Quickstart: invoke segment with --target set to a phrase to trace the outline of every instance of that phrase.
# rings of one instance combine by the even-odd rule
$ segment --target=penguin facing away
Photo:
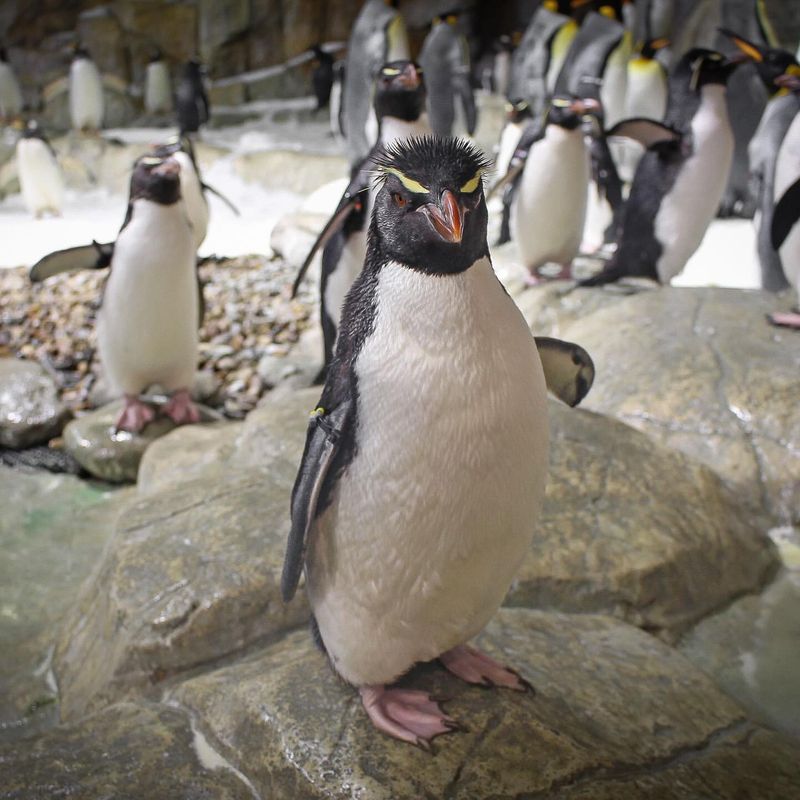
[[[64,180],[54,151],[35,120],[30,120],[17,143],[16,152],[21,191],[26,207],[37,219],[45,213],[60,216],[64,198]]]
[[[164,59],[161,51],[158,48],[151,58],[147,66],[145,75],[144,106],[147,114],[159,114],[168,113],[172,110],[173,102],[169,65]]]
[[[334,72],[333,68],[334,60],[332,55],[324,50],[320,45],[315,45],[312,49],[314,54],[312,78],[312,86],[317,103],[316,111],[328,106],[330,99],[334,78]]]
[[[5,48],[0,47],[0,124],[14,119],[21,115],[23,105],[23,98],[19,83],[9,61]]]
[[[487,212],[481,180],[488,162],[466,141],[429,137],[398,142],[378,158],[381,180],[371,221],[366,264],[346,299],[336,352],[319,404],[312,415],[291,502],[292,521],[282,579],[283,599],[291,600],[303,571],[320,641],[335,672],[358,689],[366,712],[379,731],[425,748],[433,737],[455,730],[459,725],[424,691],[389,686],[416,663],[435,659],[467,682],[524,691],[529,685],[524,678],[466,644],[493,616],[528,550],[542,503],[547,468],[548,434],[545,382],[535,342],[522,316],[493,273],[486,238]],[[413,385],[414,402],[403,399]]]
[[[78,131],[96,131],[101,129],[104,115],[104,103],[102,78],[96,65],[85,48],[79,45],[75,49],[69,73],[69,103],[72,128]]]
[[[199,412],[190,399],[189,392],[197,363],[199,304],[194,237],[180,193],[180,167],[176,159],[146,156],[137,160],[131,180],[128,214],[115,243],[102,305],[98,317],[98,346],[104,372],[113,391],[125,396],[125,406],[116,424],[117,430],[139,431],[155,417],[155,411],[138,398],[151,384],[158,384],[172,397],[160,411],[179,424],[199,422]]]
[[[299,272],[293,287],[294,296],[316,252],[323,246],[320,292],[320,313],[324,342],[324,366],[317,380],[321,381],[333,357],[342,304],[347,293],[363,265],[367,247],[366,236],[374,194],[370,187],[373,159],[381,147],[385,147],[398,140],[432,133],[425,110],[426,91],[422,70],[412,61],[396,61],[384,64],[377,76],[375,94],[375,111],[380,127],[379,141],[357,167],[353,170],[351,180],[331,218],[312,247]]]
[[[726,60],[721,54],[696,47],[684,56],[670,76],[668,111],[664,121],[676,131],[674,137],[651,145],[639,163],[623,213],[618,248],[613,258],[600,273],[579,283],[583,286],[600,285],[627,276],[644,276],[666,284],[680,273],[701,242],[708,226],[716,214],[726,184],[733,155],[733,136],[726,106],[725,83],[739,62]]]
[[[175,103],[175,110],[181,135],[188,133],[195,133],[209,120],[210,108],[208,99],[203,82],[203,69],[199,59],[193,58],[188,61],[184,67],[183,74],[176,90]]]

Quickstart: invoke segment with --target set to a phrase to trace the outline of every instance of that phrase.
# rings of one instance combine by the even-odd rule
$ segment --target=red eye
[[[398,208],[403,208],[408,204],[408,200],[398,193],[393,193],[392,197],[395,204]]]

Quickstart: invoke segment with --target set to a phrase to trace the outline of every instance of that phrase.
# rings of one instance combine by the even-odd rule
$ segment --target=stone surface
[[[0,468],[0,540],[3,546],[0,561],[0,739],[17,738],[53,721],[56,714],[55,691],[50,670],[50,656],[57,631],[84,580],[98,559],[111,533],[116,515],[130,490],[111,490],[67,475],[54,475],[39,471]]]
[[[34,362],[10,358],[0,358],[0,446],[18,449],[42,443],[60,434],[71,414],[58,398],[55,383],[40,365]]]
[[[765,509],[781,521],[800,521],[800,406],[797,389],[800,372],[800,337],[795,332],[777,329],[766,324],[765,315],[775,309],[776,296],[763,292],[719,289],[663,288],[620,299],[564,327],[562,335],[582,344],[591,354],[598,369],[594,386],[585,403],[586,407],[618,418],[652,435],[655,439],[684,452],[709,465],[756,507]],[[579,293],[602,294],[602,290],[591,289]]]
[[[374,732],[353,690],[336,678],[306,632],[295,632],[255,657],[188,681],[171,693],[171,699],[198,716],[198,724],[265,797],[296,800],[355,797],[373,800],[404,798],[652,798],[787,798],[800,795],[799,745],[747,723],[740,709],[676,651],[638,630],[608,617],[563,615],[504,608],[477,641],[483,649],[519,670],[536,688],[536,695],[467,686],[434,664],[415,669],[402,683],[447,698],[446,709],[468,730],[436,739],[433,755]]]
[[[193,731],[191,722],[183,711],[144,702],[138,705],[122,704],[111,707],[85,721],[79,726],[65,726],[19,744],[0,748],[0,798],[35,800],[42,798],[213,798],[217,800],[252,800],[254,795],[245,778],[238,774]]]
[[[286,215],[279,220],[272,229],[270,236],[270,246],[275,254],[283,258],[298,271],[305,260],[318,235],[329,218],[323,214],[303,212],[294,212]],[[319,257],[316,257],[310,266],[304,279],[304,284],[319,286]]]
[[[235,157],[232,163],[236,173],[246,180],[255,181],[269,189],[290,189],[299,194],[308,194],[323,185],[339,178],[348,172],[346,160],[340,156],[315,154],[306,152],[295,152],[288,150],[271,150],[241,154]]]

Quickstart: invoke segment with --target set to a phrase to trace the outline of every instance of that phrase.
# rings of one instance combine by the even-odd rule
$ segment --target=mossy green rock
[[[464,798],[652,798],[787,798],[800,795],[799,746],[748,723],[739,708],[676,651],[643,632],[608,617],[554,614],[517,609],[502,609],[477,641],[485,651],[518,669],[536,688],[535,695],[467,686],[435,664],[416,669],[402,683],[447,699],[446,708],[467,730],[436,739],[433,755],[377,733],[365,715],[355,690],[338,680],[306,632],[295,632],[257,656],[184,683],[171,694],[171,700],[197,715],[199,725],[262,794],[275,800],[312,800],[358,797],[368,800]]]

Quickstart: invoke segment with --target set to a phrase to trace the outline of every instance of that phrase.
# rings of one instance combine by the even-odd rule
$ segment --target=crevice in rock
[[[444,788],[442,794],[442,799],[447,800],[453,797],[459,783],[463,771],[468,762],[472,760],[478,750],[486,739],[501,723],[503,716],[500,712],[492,715],[482,729],[477,735],[459,763],[452,777],[448,783]]]

